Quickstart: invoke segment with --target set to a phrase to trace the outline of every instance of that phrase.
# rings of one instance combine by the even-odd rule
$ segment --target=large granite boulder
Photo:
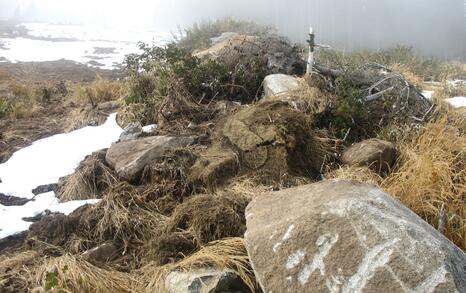
[[[289,41],[284,38],[272,35],[266,36],[256,36],[242,35],[235,33],[225,33],[220,36],[212,40],[212,47],[195,53],[194,56],[205,59],[217,60],[225,64],[230,68],[234,69],[237,65],[251,56],[258,56],[262,58],[263,64],[267,69],[267,74],[278,73],[303,75],[305,73],[306,63],[302,58],[298,49],[291,45]]]
[[[248,293],[250,290],[238,275],[233,271],[225,269],[226,270],[206,269],[200,269],[195,271],[181,272],[176,271],[169,274],[165,281],[165,286],[168,293],[212,293],[216,292],[233,293]]]
[[[149,137],[117,143],[112,145],[107,152],[106,157],[107,162],[117,173],[121,178],[130,182],[137,181],[142,172],[145,167],[158,158],[162,157],[168,152],[177,149],[187,147],[195,142],[195,137],[189,136],[171,137],[173,136],[155,136],[153,137]]]
[[[246,211],[247,225],[245,240],[249,256],[257,278],[264,292],[272,293],[279,292],[466,292],[466,255],[457,247],[436,230],[396,200],[376,187],[352,181],[342,180],[329,180],[322,182],[258,196],[251,202]]]
[[[267,76],[264,80],[264,92],[265,96],[274,96],[287,93],[298,90],[300,87],[300,79],[289,75],[281,74],[273,74]]]
[[[356,166],[367,165],[375,171],[381,174],[386,172],[395,164],[397,153],[395,145],[393,143],[377,139],[369,139],[353,145],[347,149],[345,151],[342,155],[342,162],[350,166]]]

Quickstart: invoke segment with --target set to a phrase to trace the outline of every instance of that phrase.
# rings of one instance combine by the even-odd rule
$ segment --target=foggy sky
[[[281,33],[285,34],[294,41],[303,42],[306,38],[309,25],[313,26],[317,34],[317,41],[344,50],[351,50],[364,48],[376,50],[395,46],[399,44],[414,46],[417,51],[425,54],[448,58],[466,57],[466,26],[464,0],[285,0],[67,0],[0,0],[0,18],[7,19],[15,15],[25,21],[47,21],[71,23],[96,23],[109,26],[128,26],[136,28],[148,28],[165,31],[176,31],[178,26],[185,27],[194,22],[230,16],[276,26]],[[22,5],[22,15],[18,15],[18,4]]]

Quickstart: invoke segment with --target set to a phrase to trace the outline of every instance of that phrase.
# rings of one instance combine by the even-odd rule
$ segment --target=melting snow
[[[434,93],[434,91],[423,91],[422,94],[426,99],[431,100],[432,100],[432,97]]]
[[[84,204],[97,202],[97,200],[75,201],[59,203],[53,192],[46,193],[34,196],[31,190],[39,186],[58,182],[58,178],[71,174],[79,163],[86,156],[93,152],[110,146],[112,142],[117,141],[122,131],[116,122],[116,114],[112,114],[103,125],[96,127],[86,127],[69,133],[55,135],[35,142],[30,146],[17,151],[6,163],[0,165],[0,177],[2,181],[0,185],[0,193],[34,200],[23,206],[17,206],[7,207],[0,204],[0,239],[26,230],[31,223],[25,222],[21,218],[37,216],[47,210],[68,214]]]
[[[445,100],[451,105],[456,108],[459,108],[466,107],[466,97],[452,97],[454,98],[449,98]]]

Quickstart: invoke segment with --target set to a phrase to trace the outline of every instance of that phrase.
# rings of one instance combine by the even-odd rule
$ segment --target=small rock
[[[0,193],[0,204],[4,206],[22,206],[32,200],[25,198],[21,198],[7,195]]]
[[[91,263],[95,264],[96,263],[105,263],[109,261],[113,260],[118,257],[119,253],[120,250],[118,246],[111,242],[108,242],[94,248],[85,252],[82,254],[83,258]]]
[[[53,184],[41,185],[32,190],[32,193],[35,195],[37,195],[53,191],[56,191],[58,187],[58,184],[54,184],[56,183]]]
[[[143,129],[140,123],[138,122],[132,122],[134,123],[130,123],[127,127],[126,126],[119,138],[120,142],[122,142],[136,139],[137,138],[143,133]]]
[[[300,79],[295,77],[283,74],[273,74],[267,76],[264,80],[264,91],[265,97],[269,97],[282,94],[285,94],[289,92],[294,91],[300,88]]]
[[[377,139],[369,139],[353,145],[344,152],[342,156],[342,162],[350,166],[367,165],[380,174],[386,173],[395,164],[397,153],[395,145],[389,142]]]
[[[144,168],[145,167],[158,158],[162,157],[167,152],[179,148],[183,148],[195,143],[197,137],[189,136],[172,137],[170,136],[152,136],[113,144],[106,153],[106,161],[117,173],[121,178],[130,182],[137,181]]]
[[[105,102],[98,104],[97,109],[100,110],[105,111],[114,110],[120,107],[120,103],[117,101],[107,101],[109,102]]]
[[[167,292],[172,293],[211,293],[215,292],[234,293],[246,293],[251,291],[234,271],[228,270],[202,269],[185,272],[173,272],[168,275],[165,281],[165,285]]]
[[[255,197],[246,209],[247,229],[245,236],[245,242],[249,257],[256,276],[264,292],[466,292],[466,254],[440,233],[411,211],[379,188],[354,181],[342,180],[328,180],[317,183],[265,194]]]
[[[196,123],[192,122],[190,122],[187,128],[191,130],[194,130],[198,128],[198,125]]]

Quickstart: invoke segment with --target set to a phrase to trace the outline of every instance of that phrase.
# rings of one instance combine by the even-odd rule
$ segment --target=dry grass
[[[126,90],[126,86],[124,82],[106,79],[99,76],[93,82],[87,85],[77,84],[74,87],[72,91],[72,100],[81,105],[91,104],[94,108],[100,103],[108,101],[116,100],[124,96]]]
[[[104,242],[108,240],[113,240],[123,243],[124,247],[125,253],[127,249],[137,248],[147,243],[151,239],[159,235],[166,218],[156,212],[156,207],[153,203],[144,201],[135,188],[126,183],[122,182],[112,186],[104,193],[102,201],[93,207],[90,217],[86,220],[90,229],[89,239],[100,242]]]
[[[77,257],[69,255],[65,255],[60,257],[46,260],[44,264],[37,270],[35,279],[37,284],[41,284],[42,292],[109,292],[143,292],[142,284],[133,275],[116,271],[108,270],[97,267]]]
[[[407,206],[433,226],[437,228],[442,217],[442,208],[445,212],[445,235],[465,251],[466,247],[466,208],[464,203],[466,199],[466,130],[464,118],[456,117],[452,114],[441,118],[426,125],[424,131],[418,136],[413,138],[398,146],[400,154],[397,167],[380,185],[394,196],[398,198]]]
[[[252,292],[257,292],[257,284],[255,280],[253,272],[250,266],[248,255],[242,238],[231,238],[218,241],[211,242],[192,255],[174,264],[169,264],[161,267],[150,265],[142,268],[143,279],[148,281],[146,288],[146,292],[167,292],[167,288],[165,288],[165,279],[172,271],[181,271],[186,272],[197,269],[204,268],[229,269],[235,271]]]
[[[82,161],[73,174],[66,177],[64,179],[60,184],[60,188],[57,195],[61,202],[99,198],[101,197],[103,191],[109,186],[116,183],[117,179],[116,176],[112,170],[105,162],[105,152],[96,152]]]
[[[338,169],[325,174],[326,179],[334,179],[334,178],[355,180],[360,182],[378,186],[381,183],[382,179],[379,175],[367,167],[363,167],[353,166],[351,167],[347,166],[343,166]]]
[[[212,241],[228,237],[235,237],[242,236],[245,231],[245,218],[244,211],[250,200],[240,195],[229,194],[217,195],[212,194],[193,196],[177,207],[168,222],[168,231],[174,232],[179,231],[187,231],[193,234],[198,243],[203,244]]]
[[[406,80],[407,80],[416,87],[416,88],[421,89],[424,81],[422,77],[413,72],[413,71],[411,67],[405,64],[399,63],[395,63],[390,66],[390,69],[394,71],[395,72],[402,74]]]
[[[13,255],[5,254],[7,255],[0,255],[0,292],[29,292],[33,286],[32,275],[31,270],[38,265],[38,253],[34,251],[23,251],[25,252],[20,252]]]

